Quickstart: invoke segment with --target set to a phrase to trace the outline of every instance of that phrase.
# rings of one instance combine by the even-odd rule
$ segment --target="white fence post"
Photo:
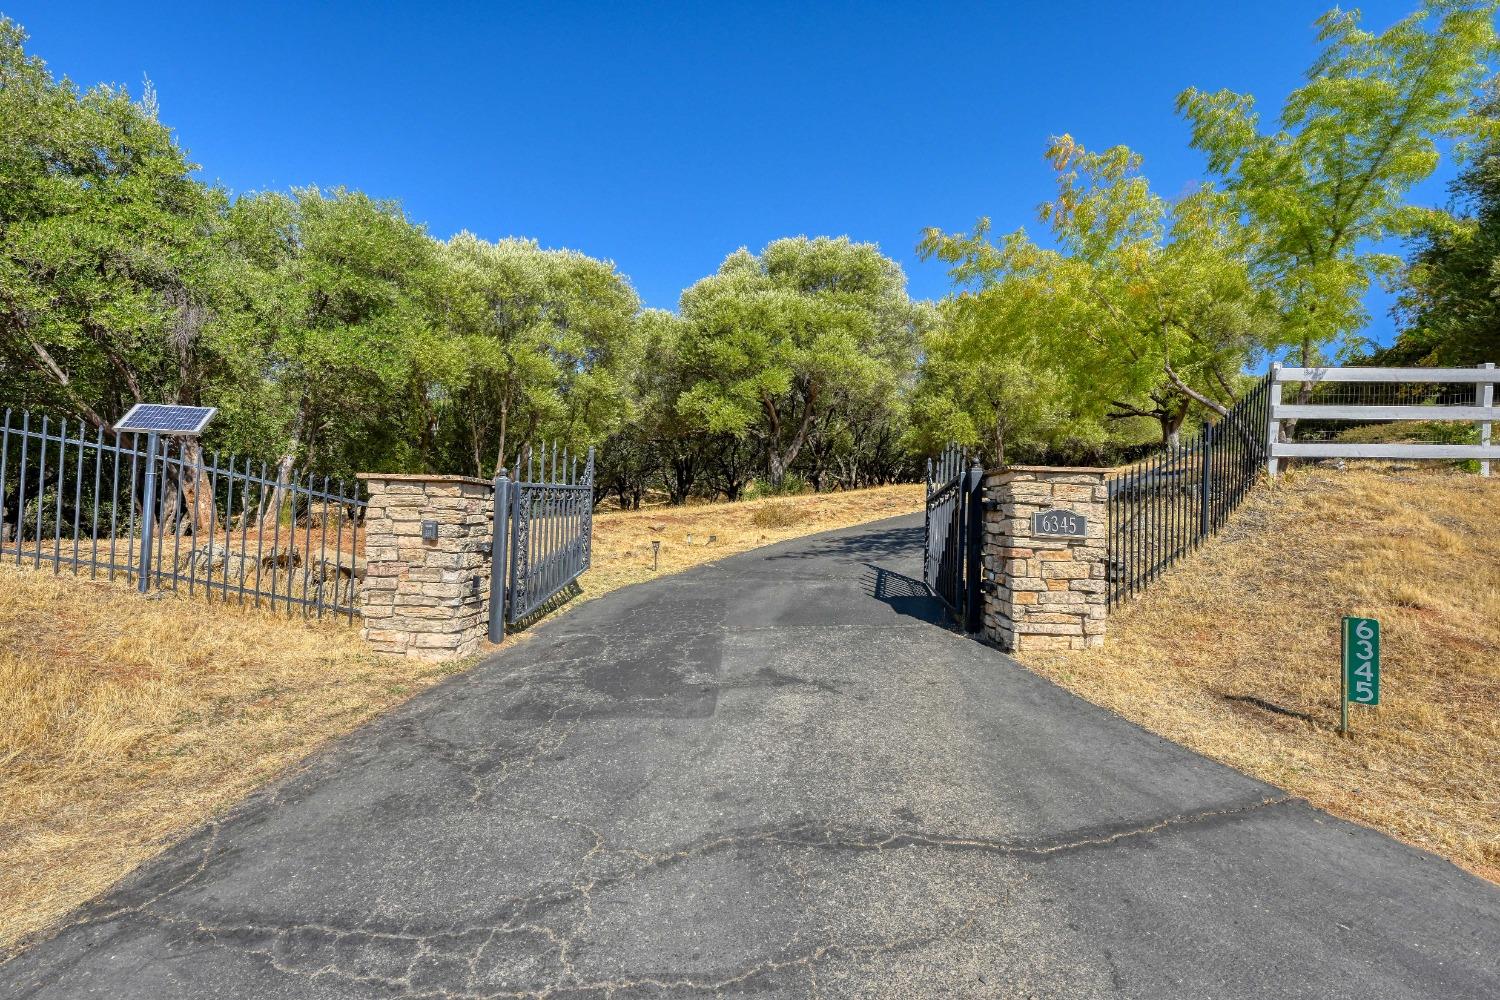
[[[1275,454],[1275,447],[1280,435],[1280,422],[1276,416],[1276,407],[1281,399],[1280,363],[1273,363],[1270,368],[1268,411],[1270,415],[1266,450],[1268,475],[1274,479],[1278,473],[1278,459]]]
[[[1478,386],[1477,400],[1480,406],[1491,408],[1494,404],[1494,381],[1482,383]],[[1485,420],[1479,423],[1479,442],[1482,448],[1491,444],[1491,421]],[[1491,460],[1483,459],[1480,464],[1480,475],[1488,477],[1491,472]],[[1495,362],[1490,362],[1479,366],[1484,369],[1491,370],[1495,369]]]

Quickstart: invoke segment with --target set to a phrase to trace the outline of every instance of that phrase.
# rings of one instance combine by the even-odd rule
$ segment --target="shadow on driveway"
[[[952,631],[956,630],[941,602],[931,594],[924,582],[868,562],[862,581],[866,594],[884,603],[900,614]]]
[[[877,559],[890,561],[911,558],[922,551],[924,544],[924,526],[919,523],[914,525],[873,530],[860,533],[844,533],[803,543],[763,557],[768,561],[785,560],[822,560],[829,559],[871,561]]]

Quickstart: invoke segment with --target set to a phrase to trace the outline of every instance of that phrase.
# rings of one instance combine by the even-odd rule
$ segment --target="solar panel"
[[[141,403],[135,405],[115,426],[116,432],[177,434],[190,436],[199,434],[217,412],[217,408]]]

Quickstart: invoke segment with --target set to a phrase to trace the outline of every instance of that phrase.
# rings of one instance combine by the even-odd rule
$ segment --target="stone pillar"
[[[486,480],[455,476],[361,474],[370,493],[365,530],[366,577],[362,591],[363,636],[377,652],[437,661],[465,657],[479,650],[486,638],[493,511],[493,484]],[[435,537],[424,537],[424,522],[435,527]]]
[[[1105,634],[1107,489],[1104,469],[1012,466],[987,476],[984,482],[986,501],[984,552],[985,575],[984,638],[1009,651],[1080,649],[1102,646]],[[1080,516],[1083,524],[1060,515],[1035,525],[1033,515],[1054,511]]]

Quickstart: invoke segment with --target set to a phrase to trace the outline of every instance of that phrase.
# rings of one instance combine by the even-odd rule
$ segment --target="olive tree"
[[[917,332],[915,307],[907,295],[901,268],[872,245],[843,239],[799,237],[777,240],[755,255],[744,248],[730,255],[715,274],[699,281],[682,294],[681,313],[687,325],[679,346],[691,387],[681,395],[678,408],[710,432],[755,438],[763,445],[771,485],[779,487],[814,432],[815,422],[840,390],[876,385],[909,354]]]

